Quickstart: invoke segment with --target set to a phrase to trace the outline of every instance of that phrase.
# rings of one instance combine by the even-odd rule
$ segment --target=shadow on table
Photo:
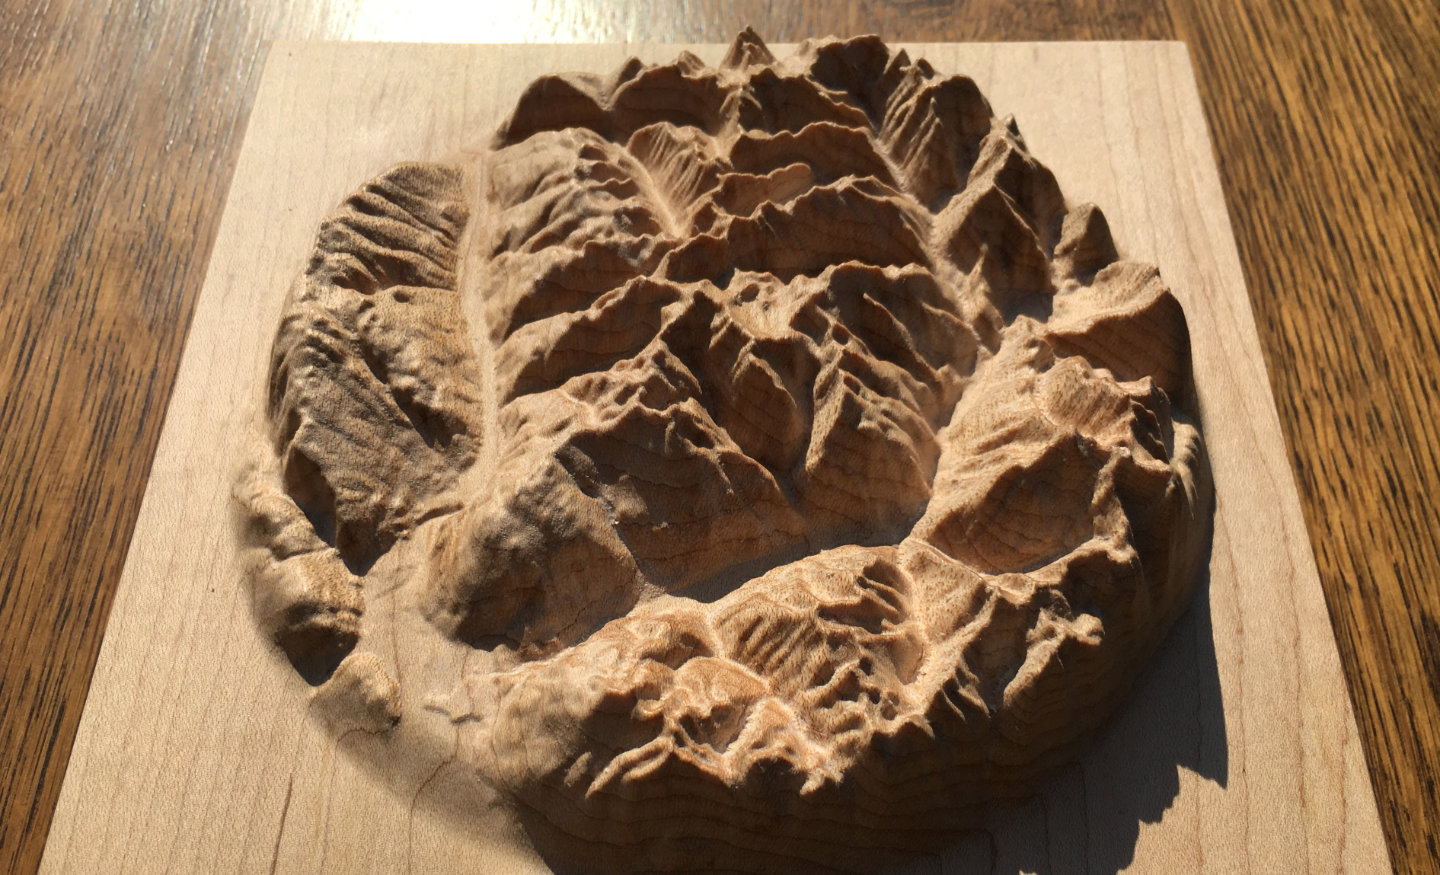
[[[1208,568],[1200,579],[1192,603],[1141,676],[1123,710],[1100,733],[1085,758],[1058,773],[1040,796],[1018,809],[997,812],[989,830],[967,836],[942,855],[912,862],[896,871],[910,873],[1052,873],[1115,873],[1133,862],[1142,823],[1157,823],[1179,795],[1182,769],[1225,788],[1228,776],[1228,743],[1210,610]]]

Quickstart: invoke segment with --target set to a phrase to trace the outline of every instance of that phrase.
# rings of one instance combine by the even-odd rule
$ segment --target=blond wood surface
[[[499,782],[520,802],[556,821],[546,855],[627,868],[657,860],[680,835],[689,867],[861,865],[874,848],[914,844],[926,829],[973,824],[1056,761],[1065,761],[1118,704],[1187,605],[1211,534],[1212,484],[1198,432],[1184,312],[1151,265],[1116,260],[1104,217],[1089,204],[1067,212],[1057,183],[967,77],[942,75],[871,37],[816,42],[780,62],[747,30],[716,71],[690,55],[612,80],[544,77],[527,87],[492,147],[385,172],[327,218],[277,331],[266,432],[241,486],[259,617],[303,676],[312,679],[327,712],[393,728],[381,757],[447,759]],[[423,751],[427,738],[448,738],[441,758]]]
[[[226,501],[285,286],[300,267],[317,222],[356,184],[399,158],[439,158],[493,124],[526,81],[547,69],[609,69],[622,57],[615,47],[529,48],[278,45],[271,56],[236,174],[47,847],[47,871],[206,869],[372,870],[443,863],[487,870],[538,862],[453,815],[445,788],[403,762],[373,770],[352,750],[369,742],[348,735],[333,744],[315,720],[302,718],[308,689],[254,631],[234,555]],[[1131,863],[1145,871],[1336,868],[1370,872],[1387,867],[1384,845],[1227,218],[1185,49],[1175,44],[912,46],[941,68],[973,75],[998,112],[1015,114],[1034,154],[1053,169],[1071,202],[1093,201],[1105,208],[1123,255],[1158,264],[1190,318],[1198,383],[1219,505],[1209,581],[1128,705],[1083,761],[1064,770],[1036,803],[996,819],[988,838],[964,840],[942,860],[921,861],[918,869],[1111,870]],[[659,48],[648,55],[668,60],[677,49]]]
[[[10,764],[0,788],[0,870],[29,872],[38,864],[143,492],[269,40],[295,38],[509,41],[726,40],[747,23],[775,41],[868,30],[895,40],[1179,39],[1188,43],[1266,359],[1394,864],[1401,871],[1435,871],[1440,862],[1435,784],[1440,775],[1440,517],[1432,497],[1440,489],[1434,368],[1440,277],[1439,142],[1431,136],[1440,108],[1440,7],[1429,0],[1260,0],[1242,5],[1183,0],[1037,4],[1012,0],[799,0],[785,5],[746,0],[555,0],[523,4],[396,4],[389,0],[295,0],[241,4],[213,1],[15,0],[0,19],[0,113],[9,135],[0,149],[0,237],[10,254],[1,267],[0,455],[10,476],[0,490],[0,760]]]

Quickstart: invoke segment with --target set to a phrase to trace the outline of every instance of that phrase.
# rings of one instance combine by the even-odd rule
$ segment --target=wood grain
[[[0,869],[28,871],[38,859],[134,519],[257,79],[263,40],[276,37],[462,39],[724,39],[748,21],[772,41],[834,31],[877,30],[893,39],[1177,38],[1189,42],[1269,367],[1397,869],[1422,872],[1440,866],[1435,780],[1440,773],[1440,552],[1437,548],[1436,390],[1434,364],[1440,267],[1432,242],[1440,233],[1436,194],[1440,24],[1433,5],[1413,0],[1365,5],[1273,1],[1235,10],[1203,4],[798,4],[777,10],[769,4],[540,4],[497,23],[418,11],[404,16],[350,3],[201,4],[13,4],[0,23],[0,113],[7,139],[0,149],[0,237],[10,255],[3,268],[0,453],[11,476],[0,503],[5,581],[0,597],[0,760],[12,764],[1,794]]]
[[[714,69],[688,55],[606,79],[522,78],[541,49],[403,50],[376,58],[374,46],[276,49],[257,106],[203,296],[269,301],[287,284],[252,233],[309,198],[291,178],[345,184],[330,170],[392,128],[427,133],[407,146],[419,156],[485,127],[484,111],[509,111],[492,147],[401,164],[366,183],[326,220],[287,301],[270,359],[266,424],[241,485],[256,614],[336,724],[386,733],[385,761],[434,758],[424,738],[456,736],[444,769],[477,771],[549,817],[582,864],[634,868],[684,837],[687,864],[721,869],[884,860],[922,831],[985,821],[995,804],[1083,751],[1186,610],[1209,553],[1213,500],[1183,308],[1152,265],[1120,259],[1100,208],[1066,204],[1058,183],[967,77],[937,71],[871,36],[821,41],[780,59],[747,30]],[[1160,68],[1193,96],[1180,45],[1011,46],[967,55],[942,45],[927,62],[982,71],[1041,96],[1017,107],[1035,138],[1091,138],[1069,170],[1087,184],[1111,162],[1136,181],[1160,146],[1131,125],[1193,143],[1160,107],[1203,130],[1194,102],[1141,98],[1131,68]],[[102,655],[66,785],[90,786],[91,736],[164,733],[111,712],[102,682],[150,645],[123,638]],[[469,86],[441,101],[484,107],[459,130],[409,83],[454,79],[498,81],[497,93]],[[157,624],[182,594],[144,572],[150,525],[138,530],[123,587],[173,592],[154,606]],[[181,381],[240,340],[212,343],[198,321],[215,307],[202,297]],[[1364,774],[1349,719],[1313,710],[1351,772]],[[247,410],[258,388],[210,381],[206,408]],[[1147,122],[1076,120],[1054,103],[1102,109],[1128,101]],[[191,474],[181,485],[193,506],[225,504],[224,482]],[[323,152],[282,132],[315,129],[323,117],[347,119]],[[161,494],[182,411],[173,407],[150,492]],[[229,425],[198,428],[203,447],[228,447]],[[224,537],[179,535],[182,555]],[[315,106],[303,83],[341,82]],[[295,155],[300,174],[251,157]],[[1325,780],[1306,779],[1307,806],[1325,798]],[[1198,208],[1223,217],[1217,182]],[[222,571],[211,588],[233,597],[239,587]],[[1210,274],[1241,303],[1239,279]],[[456,732],[466,702],[487,703]],[[373,94],[404,94],[400,111]]]
[[[437,636],[413,610],[400,576],[381,584],[364,637],[376,642],[365,665],[339,671],[342,688],[361,682],[392,704],[381,713],[343,706],[344,692],[310,687],[253,626],[231,515],[232,472],[250,447],[270,341],[290,281],[307,262],[315,226],[356,183],[404,156],[428,162],[452,154],[493,126],[533,77],[564,65],[598,72],[620,65],[621,47],[435,47],[282,43],[274,47],[234,179],[48,842],[44,871],[261,869],[267,857],[288,872],[526,868],[565,860],[544,837],[545,823],[566,810],[506,764],[544,769],[572,719],[546,709],[584,707],[568,689],[621,689],[583,673],[605,670],[625,641],[602,638],[599,657],[556,662],[558,674],[476,671],[485,656]],[[1189,322],[1196,392],[1215,483],[1215,533],[1206,582],[1115,721],[1026,808],[996,813],[980,839],[934,853],[923,866],[1032,870],[1038,850],[1057,855],[1078,840],[1084,869],[1300,871],[1307,868],[1377,871],[1385,866],[1380,829],[1263,367],[1194,85],[1182,45],[1152,44],[910,45],[942,70],[968,70],[1002,116],[1013,113],[1074,203],[1105,203],[1121,253],[1160,266]],[[473,750],[500,761],[501,781],[526,804],[515,814],[477,774]],[[467,704],[540,713],[543,731],[507,715],[488,736],[485,716],[468,719]],[[448,191],[452,176],[416,170],[411,183]],[[912,842],[888,824],[872,839],[906,851]],[[468,673],[463,687],[434,682],[432,666]],[[904,759],[922,782],[933,764],[918,751]],[[398,549],[377,562],[404,568],[419,565]],[[673,48],[632,46],[651,61],[670,58]],[[1068,681],[1044,692],[1058,703],[1074,691]],[[994,364],[1006,375],[1018,366],[1002,349]],[[397,700],[403,717],[394,733],[372,731],[394,720]],[[1106,623],[1124,640],[1126,626],[1110,611]],[[695,47],[714,64],[725,46]],[[926,559],[918,559],[913,586],[924,587]],[[789,854],[815,860],[797,836]],[[463,721],[425,720],[434,707]],[[309,289],[331,276],[322,259]],[[964,434],[989,414],[971,411]],[[1079,651],[1064,661],[1091,671]],[[842,865],[873,864],[847,852]]]

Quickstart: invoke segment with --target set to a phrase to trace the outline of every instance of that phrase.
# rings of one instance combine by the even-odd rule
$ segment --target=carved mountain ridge
[[[943,76],[872,37],[811,42],[781,63],[748,31],[715,69],[686,54],[670,65],[625,64],[611,76],[546,76],[529,87],[487,148],[443,163],[401,165],[366,186],[325,223],[277,333],[267,414],[272,448],[241,485],[260,622],[312,682],[363,657],[371,701],[385,704],[374,725],[441,716],[399,712],[391,680],[365,644],[367,581],[380,556],[404,554],[405,588],[438,637],[491,655],[450,680],[460,758],[536,813],[536,835],[595,864],[776,867],[791,855],[827,865],[884,857],[900,836],[964,827],[992,800],[1023,797],[1112,710],[1187,601],[1209,528],[1210,478],[1194,417],[1184,313],[1152,267],[1120,261],[1099,209],[1067,206],[1054,177],[1030,156],[1013,121],[999,120],[969,78]]]

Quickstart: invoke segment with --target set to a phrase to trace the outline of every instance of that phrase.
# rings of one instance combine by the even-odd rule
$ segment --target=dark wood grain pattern
[[[449,11],[429,3],[404,13],[338,0],[255,3],[75,3],[20,0],[0,13],[0,326],[0,456],[8,476],[0,491],[0,675],[0,872],[36,868],[102,636],[264,56],[271,38],[726,41],[747,22],[772,41],[872,30],[892,40],[1181,39],[1190,44],[1269,367],[1395,865],[1402,872],[1440,869],[1440,703],[1440,417],[1435,352],[1440,344],[1440,107],[1440,14],[1428,0],[1356,4],[1270,0],[1247,5],[1121,2],[691,3],[539,2],[523,15]]]

